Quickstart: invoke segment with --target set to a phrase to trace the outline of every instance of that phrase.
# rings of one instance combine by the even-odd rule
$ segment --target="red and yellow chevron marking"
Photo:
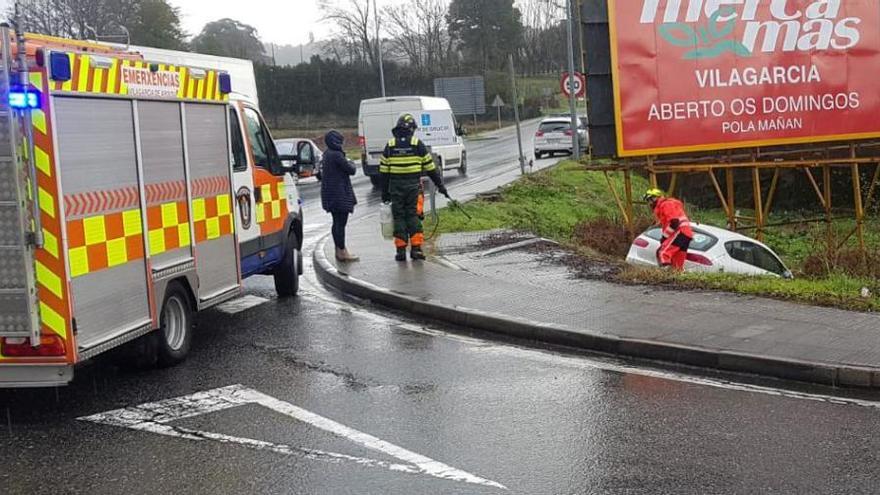
[[[35,262],[41,329],[43,335],[56,335],[65,341],[66,356],[57,358],[10,358],[0,355],[0,363],[33,362],[56,363],[74,363],[76,359],[76,347],[71,328],[71,305],[70,290],[66,273],[66,254],[62,248],[62,236],[61,213],[59,209],[59,183],[60,179],[57,169],[54,146],[50,133],[52,123],[49,108],[49,89],[46,83],[47,79],[42,72],[31,72],[30,77],[31,85],[40,90],[42,95],[40,110],[34,110],[31,114],[31,122],[22,122],[22,125],[32,125],[35,142],[34,158],[37,171],[36,184],[41,208],[40,215],[44,239],[44,247],[35,251]]]
[[[102,55],[74,53],[68,53],[71,67],[71,81],[53,81],[52,89],[57,92],[99,94],[115,96],[139,96],[155,98],[221,102],[228,102],[228,95],[222,94],[219,87],[219,73],[213,70],[195,71],[187,67],[164,64],[151,64],[145,61],[106,57]],[[110,68],[95,67],[92,58],[110,62]]]
[[[70,264],[70,276],[74,278],[121,265],[144,257],[143,232],[140,207],[119,212],[67,221],[68,253]]]
[[[73,217],[88,216],[107,211],[130,209],[139,206],[139,192],[136,186],[129,187],[110,191],[92,191],[67,195],[64,196],[65,210],[68,217]]]

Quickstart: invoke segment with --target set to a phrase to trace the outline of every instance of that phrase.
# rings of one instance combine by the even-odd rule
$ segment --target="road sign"
[[[230,446],[236,446],[283,455],[297,456],[312,460],[339,463],[347,462],[355,465],[386,469],[394,472],[430,476],[456,482],[468,483],[506,490],[504,485],[458,469],[301,408],[241,385],[235,385],[194,394],[78,418],[82,421],[125,428],[193,441],[211,441]],[[348,441],[360,447],[389,456],[400,462],[394,462],[283,444],[190,428],[173,422],[248,405],[261,406],[294,420],[300,421]]]
[[[447,99],[456,115],[482,115],[486,113],[485,82],[483,76],[476,76],[472,77],[464,77],[438,78],[434,80],[434,84],[435,96]]]
[[[496,95],[496,96],[491,105],[493,107],[500,108],[505,106],[505,104],[500,95]]]
[[[586,78],[582,73],[576,72],[574,74],[574,81],[575,95],[578,99],[584,97],[586,93]],[[564,72],[561,81],[561,86],[563,93],[566,97],[570,97],[569,86],[569,72]]]

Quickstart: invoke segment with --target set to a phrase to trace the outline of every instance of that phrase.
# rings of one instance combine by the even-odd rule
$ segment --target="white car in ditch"
[[[775,253],[765,245],[753,239],[731,231],[707,225],[693,223],[694,238],[690,246],[685,267],[685,271],[714,272],[721,272],[748,275],[764,275],[791,278],[792,273]],[[657,226],[644,232],[634,240],[627,257],[627,262],[635,265],[658,266],[656,254],[661,242],[661,230]]]

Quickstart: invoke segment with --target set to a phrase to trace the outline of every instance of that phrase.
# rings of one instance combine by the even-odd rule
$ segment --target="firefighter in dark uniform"
[[[394,232],[397,261],[406,261],[406,246],[411,246],[410,256],[414,260],[425,260],[422,248],[424,241],[422,218],[423,192],[421,179],[425,174],[433,181],[441,194],[448,194],[440,174],[426,145],[413,135],[417,128],[415,118],[410,114],[404,114],[399,119],[396,126],[392,131],[394,138],[386,145],[380,163],[380,172],[383,202],[391,202],[394,221]]]

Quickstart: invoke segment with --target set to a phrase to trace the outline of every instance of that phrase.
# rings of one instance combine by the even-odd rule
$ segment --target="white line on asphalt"
[[[231,300],[216,306],[216,309],[227,314],[236,314],[265,303],[269,301],[268,299],[254,295],[246,295],[239,298]]]
[[[414,474],[424,474],[447,480],[487,486],[507,490],[504,485],[455,468],[314,413],[241,385],[235,385],[189,395],[78,418],[78,420],[126,428],[191,440],[210,440],[222,443],[236,444],[258,450],[265,450],[286,455],[300,454],[310,459],[332,462],[350,461],[364,466],[381,467],[393,471]],[[392,456],[409,464],[395,464],[377,460],[311,449],[306,449],[251,439],[178,427],[168,424],[175,421],[233,408],[246,404],[257,404],[335,435],[346,439],[365,448]]]

